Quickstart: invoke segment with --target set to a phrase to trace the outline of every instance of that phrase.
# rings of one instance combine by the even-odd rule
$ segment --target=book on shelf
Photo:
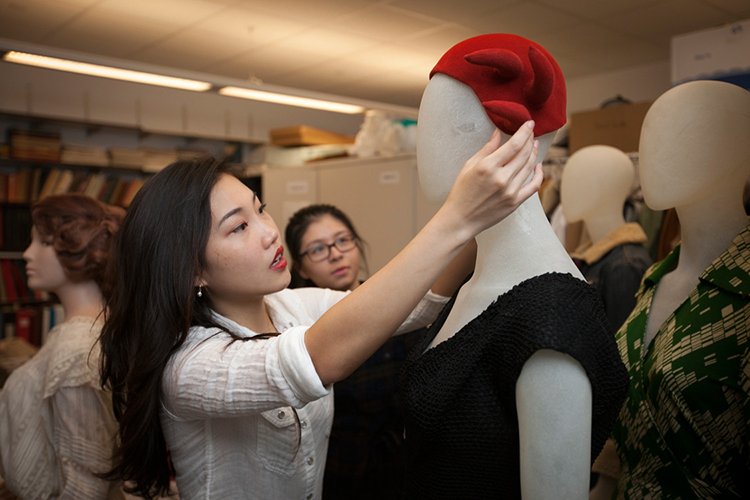
[[[40,309],[31,307],[24,307],[15,311],[15,337],[25,340],[31,344],[37,346],[41,346],[42,340]]]
[[[19,301],[19,295],[16,286],[16,281],[14,276],[13,265],[12,261],[9,259],[0,259],[0,272],[2,275],[2,281],[7,303]]]
[[[23,168],[9,173],[7,179],[7,202],[12,203],[28,203],[30,200],[29,191],[30,193],[31,175],[31,169]]]
[[[16,159],[38,161],[49,161],[54,162],[59,161],[61,150],[61,138],[60,133],[31,131],[27,130],[9,130],[9,136],[10,154],[11,158]]]
[[[59,178],[56,183],[51,194],[63,194],[70,191],[71,187],[73,184],[75,175],[73,171],[69,169],[64,169],[60,174]]]
[[[97,172],[90,175],[88,182],[82,193],[95,199],[99,199],[101,192],[107,178],[106,174],[101,172]]]
[[[55,186],[59,179],[62,172],[61,168],[53,167],[49,171],[43,183],[38,195],[38,199],[42,199],[47,196],[54,192]]]
[[[122,193],[120,200],[118,200],[118,205],[125,207],[129,207],[135,196],[140,189],[144,185],[144,180],[141,178],[132,178],[127,184],[125,188]]]

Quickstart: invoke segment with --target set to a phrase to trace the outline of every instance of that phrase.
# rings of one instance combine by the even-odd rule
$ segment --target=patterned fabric
[[[639,292],[637,306],[617,334],[618,349],[629,372],[630,381],[628,397],[613,431],[623,470],[618,486],[618,498],[750,498],[750,368],[748,331],[750,324],[750,226],[736,237],[730,247],[704,271],[696,288],[665,322],[649,346],[643,346],[643,337],[652,300],[659,280],[677,266],[679,247],[647,272]]]
[[[519,434],[516,405],[516,382],[526,361],[539,350],[550,349],[570,355],[585,369],[591,384],[592,400],[591,460],[598,455],[623,402],[627,385],[625,368],[620,360],[613,337],[606,331],[606,318],[596,291],[585,282],[568,274],[548,273],[524,281],[511,289],[447,340],[424,352],[441,328],[453,304],[449,303],[421,341],[408,355],[402,374],[402,390],[406,423],[407,467],[407,499],[450,499],[521,498]]]

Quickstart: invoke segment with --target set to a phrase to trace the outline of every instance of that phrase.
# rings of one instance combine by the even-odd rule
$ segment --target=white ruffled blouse
[[[73,317],[51,330],[47,341],[35,356],[11,374],[0,394],[0,474],[9,490],[24,499],[68,498],[89,499],[108,498],[110,487],[114,491],[119,488],[93,475],[107,470],[111,467],[111,453],[118,426],[112,412],[110,394],[101,390],[99,383],[99,366],[100,352],[97,340],[102,324],[89,317]]]

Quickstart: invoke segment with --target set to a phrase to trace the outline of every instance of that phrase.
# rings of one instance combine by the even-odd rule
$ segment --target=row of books
[[[3,312],[0,316],[0,339],[20,338],[35,346],[40,346],[46,341],[51,329],[64,320],[64,313],[61,304],[48,304],[43,306],[29,307],[22,307],[10,312]]]
[[[201,149],[180,148],[170,149],[107,147],[78,144],[62,144],[60,133],[24,130],[9,130],[8,139],[10,157],[14,159],[49,162],[61,162],[65,164],[139,169],[148,172],[154,172],[179,159],[188,159],[209,153],[205,150]]]
[[[49,195],[73,192],[82,193],[110,204],[127,207],[144,182],[144,176],[137,174],[125,174],[107,171],[94,171],[57,167],[22,167],[14,170],[0,173],[0,203],[9,203],[26,204],[33,203]]]

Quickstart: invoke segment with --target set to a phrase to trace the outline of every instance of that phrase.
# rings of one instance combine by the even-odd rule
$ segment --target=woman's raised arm
[[[443,269],[478,233],[502,220],[535,192],[541,184],[542,174],[536,158],[537,149],[533,134],[534,122],[527,122],[507,141],[501,145],[501,134],[496,130],[487,144],[468,160],[460,172],[446,201],[434,216],[406,247],[384,267],[321,317],[305,334],[305,343],[322,383],[328,384],[344,378],[369,357],[397,328],[433,284]]]

